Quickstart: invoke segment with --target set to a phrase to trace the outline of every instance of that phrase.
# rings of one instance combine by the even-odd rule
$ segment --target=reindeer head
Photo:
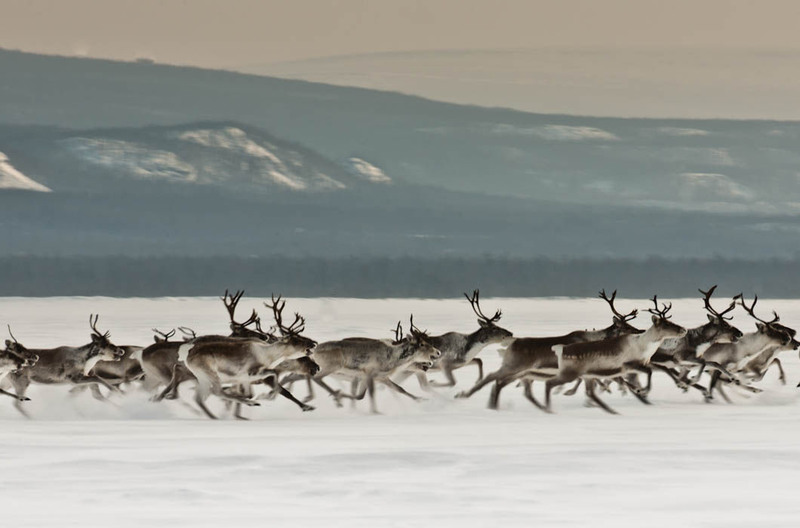
[[[672,308],[671,302],[669,305],[662,303],[662,308],[659,308],[657,298],[654,294],[653,300],[655,307],[647,310],[652,314],[652,331],[654,332],[656,339],[680,338],[686,335],[688,330],[668,320],[671,316],[666,315]]]
[[[305,319],[296,312],[293,324],[286,326],[283,321],[283,312],[286,302],[281,300],[281,295],[276,299],[272,294],[272,304],[264,303],[266,307],[271,309],[276,323],[276,326],[281,335],[275,342],[284,346],[299,350],[304,351],[306,355],[310,355],[317,344],[317,342],[307,337],[301,335],[305,328]]]
[[[733,317],[725,317],[728,313],[735,309],[736,301],[740,296],[734,297],[730,305],[721,313],[716,311],[710,304],[710,299],[714,292],[717,286],[713,285],[708,291],[698,290],[704,297],[704,306],[708,313],[708,317],[709,323],[702,327],[703,338],[710,341],[713,340],[717,342],[735,342],[744,335],[739,329],[733,326],[728,322]]]
[[[441,357],[441,352],[434,346],[430,343],[430,337],[427,332],[420,329],[413,323],[413,313],[410,317],[410,335],[405,339],[404,343],[412,351],[413,363],[420,369],[424,369],[432,367],[434,362]]]
[[[616,310],[614,303],[617,293],[614,289],[610,298],[606,294],[605,290],[601,290],[598,296],[608,303],[613,314],[612,325],[606,328],[606,338],[618,337],[622,335],[637,334],[643,333],[645,331],[632,326],[629,322],[636,318],[639,311],[635,309],[627,314],[622,314]]]
[[[6,348],[2,353],[7,361],[13,362],[14,367],[13,372],[18,372],[25,368],[31,367],[38,361],[39,357],[38,355],[30,351],[17,341],[12,332],[9,324],[8,329],[10,335],[13,340],[6,340],[5,343]]]
[[[113,344],[110,340],[110,332],[101,333],[96,326],[100,315],[91,314],[89,319],[90,327],[92,331],[91,336],[92,341],[91,346],[92,346],[89,357],[95,357],[99,356],[99,360],[108,361],[118,361],[123,357],[125,353],[124,349]]]
[[[773,319],[770,321],[766,321],[755,315],[754,309],[758,299],[756,295],[752,304],[748,307],[741,293],[738,296],[742,306],[748,314],[756,320],[756,325],[758,332],[777,344],[785,347],[790,346],[794,349],[798,349],[794,337],[796,333],[795,330],[779,324],[780,319],[777,313],[773,310]]]
[[[471,298],[466,292],[464,295],[470,303],[473,310],[478,318],[480,341],[490,343],[502,343],[513,337],[513,333],[495,324],[501,319],[502,312],[498,309],[492,318],[490,318],[483,314],[479,304],[479,290],[475,289]]]

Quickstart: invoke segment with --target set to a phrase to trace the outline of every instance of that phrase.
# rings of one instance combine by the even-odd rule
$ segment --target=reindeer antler
[[[196,332],[192,329],[188,327],[182,326],[181,326],[177,329],[187,338],[194,339],[197,337]]]
[[[465,291],[464,295],[470,303],[473,310],[478,317],[482,320],[488,323],[495,323],[500,320],[502,314],[501,310],[497,310],[494,316],[490,318],[484,315],[480,307],[479,302],[479,290],[475,288],[471,298]]]
[[[7,324],[8,331],[11,337],[14,341],[15,343],[19,344],[19,342],[13,334],[11,330],[10,324]]]
[[[162,337],[165,342],[175,335],[176,331],[177,330],[173,329],[169,332],[165,333],[155,328],[151,330],[156,334]]]
[[[610,298],[607,295],[604,289],[599,292],[599,297],[604,300],[608,303],[612,312],[615,316],[619,318],[623,321],[628,321],[632,320],[636,318],[638,314],[638,309],[635,309],[626,315],[622,314],[615,308],[614,303],[617,294],[617,290],[614,290]]]
[[[305,320],[299,313],[295,312],[295,319],[288,327],[283,324],[282,313],[285,307],[286,301],[279,295],[277,299],[275,298],[274,294],[271,295],[272,303],[271,305],[265,302],[264,305],[272,310],[278,328],[283,335],[299,335],[305,328]]]
[[[724,317],[724,315],[735,309],[736,303],[736,299],[740,297],[740,294],[734,297],[730,305],[722,313],[718,312],[712,307],[710,303],[710,299],[717,287],[717,285],[713,285],[708,291],[704,291],[701,289],[697,289],[704,297],[704,301],[705,309],[712,315],[721,319],[725,319],[729,320],[733,317]]]
[[[654,302],[655,308],[653,309],[648,309],[648,312],[659,317],[663,319],[667,319],[672,316],[666,315],[672,307],[672,302],[668,305],[662,302],[662,309],[659,309],[658,306],[657,295],[654,295],[653,299],[650,299]]]
[[[96,335],[107,338],[111,336],[109,331],[102,333],[97,329],[96,325],[99,319],[99,314],[95,315],[96,314],[90,314],[89,320],[91,329]]]
[[[235,319],[235,311],[238,304],[244,293],[244,290],[237,290],[235,294],[230,294],[228,290],[226,289],[223,297],[220,298],[223,302],[228,313],[231,321],[233,323]]]
[[[420,336],[427,336],[427,330],[423,331],[421,330],[414,324],[413,319],[413,314],[411,314],[410,317],[410,330],[412,334],[419,337]]]
[[[742,293],[738,295],[738,296],[742,306],[749,315],[755,319],[767,325],[770,325],[778,322],[780,319],[777,313],[774,310],[773,313],[774,317],[772,321],[766,321],[762,319],[755,315],[754,310],[756,304],[758,300],[757,295],[754,295],[754,299],[750,307],[747,306]]]
[[[394,333],[395,337],[394,342],[398,343],[403,340],[403,331],[401,323],[401,321],[398,321],[397,325],[394,329],[390,330],[390,331]]]

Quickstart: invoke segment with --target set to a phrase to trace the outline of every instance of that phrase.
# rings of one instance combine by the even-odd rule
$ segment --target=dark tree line
[[[289,296],[374,297],[457,297],[464,291],[478,287],[490,296],[594,296],[600,288],[620,289],[620,294],[629,297],[647,297],[656,293],[664,297],[694,296],[699,288],[719,283],[721,294],[747,293],[776,298],[800,298],[800,260],[749,261],[720,259],[692,260],[649,259],[601,260],[580,259],[566,260],[491,258],[447,258],[432,260],[413,258],[340,258],[336,259],[273,257],[263,258],[215,257],[45,257],[0,257],[0,296],[102,295],[107,296],[195,296],[218,295],[227,288],[246,288],[249,294],[263,296],[277,291]]]

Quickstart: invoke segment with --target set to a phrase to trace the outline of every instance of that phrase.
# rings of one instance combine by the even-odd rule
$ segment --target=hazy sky
[[[800,41],[797,26],[800,16],[800,2],[789,0],[415,0],[0,0],[0,46],[32,51],[126,59],[147,55],[161,62],[226,67],[344,54],[412,50],[611,46],[624,48],[681,46],[686,47],[799,49]]]

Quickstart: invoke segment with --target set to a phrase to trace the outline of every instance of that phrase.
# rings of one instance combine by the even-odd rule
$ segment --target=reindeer
[[[11,384],[19,398],[23,398],[31,382],[46,384],[57,384],[70,383],[76,385],[99,383],[112,391],[116,389],[91,372],[94,366],[101,360],[114,361],[118,360],[125,354],[122,349],[110,342],[110,332],[100,333],[96,325],[100,316],[90,315],[91,340],[89,344],[79,347],[64,346],[52,349],[27,349],[15,339],[14,343],[6,342],[8,349],[19,355],[32,354],[38,356],[38,360],[27,368],[8,374],[5,381]],[[24,415],[28,416],[19,404],[19,400],[14,403],[18,411]]]
[[[670,377],[680,388],[687,389],[689,384],[705,392],[705,388],[695,384],[695,380],[687,380],[688,369],[699,364],[711,367],[717,370],[723,369],[721,365],[702,359],[703,354],[712,344],[720,342],[736,342],[743,336],[742,332],[728,322],[733,317],[725,317],[728,313],[735,309],[738,296],[734,297],[729,306],[722,312],[716,312],[709,300],[718,286],[714,285],[708,291],[698,290],[703,295],[704,307],[707,312],[708,323],[698,327],[688,330],[684,337],[665,340],[650,360],[650,368],[642,367],[643,371],[647,373],[647,385],[640,393],[646,397],[652,388],[652,368],[666,372]],[[679,373],[673,369],[680,368],[684,371]]]
[[[492,344],[508,344],[513,337],[513,333],[495,324],[500,320],[502,313],[498,309],[491,319],[482,313],[479,303],[479,290],[475,289],[471,298],[466,292],[464,295],[470,303],[473,311],[478,318],[479,329],[469,334],[450,332],[429,338],[429,343],[442,352],[441,357],[428,371],[442,371],[447,379],[446,383],[431,382],[430,385],[444,387],[456,386],[456,381],[452,371],[473,363],[478,367],[478,383],[483,377],[483,367],[482,360],[476,356],[486,347]],[[429,384],[425,373],[417,370],[416,375],[422,388],[427,388]]]
[[[175,399],[179,397],[178,388],[182,382],[194,381],[194,377],[178,359],[178,350],[183,343],[168,341],[176,332],[165,334],[156,331],[155,343],[144,349],[141,354],[141,364],[145,374],[147,388],[154,392],[160,385],[165,385],[166,389],[153,399],[157,401],[164,399]],[[247,328],[251,325],[258,322],[258,316],[255,309],[247,320],[243,322],[237,322],[235,318],[235,310],[244,293],[243,289],[231,295],[227,289],[222,300],[230,319],[229,326],[231,330],[231,337],[247,337],[261,339],[268,342],[274,342],[275,337],[270,334]],[[230,336],[215,335],[198,337],[192,330],[185,327],[179,328],[186,337],[185,341],[195,342],[202,341],[215,341],[224,339]]]
[[[402,330],[399,322],[395,341],[358,337],[326,342],[318,345],[314,352],[314,359],[320,365],[320,370],[313,380],[327,390],[335,399],[337,406],[341,407],[342,392],[333,390],[322,381],[326,376],[334,374],[364,382],[365,392],[358,396],[350,396],[359,399],[365,394],[369,393],[371,413],[377,414],[374,394],[376,381],[384,384],[395,391],[412,398],[416,398],[390,379],[394,374],[421,364],[429,368],[442,353],[430,343],[427,333],[418,329],[414,324],[412,314],[410,335],[402,337]]]
[[[761,381],[769,369],[773,364],[777,366],[779,370],[779,381],[785,385],[786,381],[786,377],[780,361],[777,356],[777,352],[796,350],[800,347],[800,343],[796,339],[796,330],[785,326],[775,322],[773,326],[784,331],[791,336],[792,340],[787,346],[779,345],[768,347],[762,352],[751,359],[740,371],[751,381],[756,382]]]
[[[748,306],[740,293],[739,298],[741,305],[750,316],[756,320],[756,332],[746,334],[735,343],[718,343],[711,346],[702,354],[702,359],[707,362],[713,361],[730,371],[733,375],[723,373],[718,370],[711,374],[711,380],[705,398],[707,402],[712,401],[714,388],[727,402],[731,401],[719,385],[719,381],[737,384],[752,392],[761,392],[760,390],[741,384],[736,375],[743,372],[750,361],[771,348],[793,346],[794,340],[790,329],[777,323],[780,319],[777,313],[773,311],[773,318],[770,322],[757,317],[754,310],[759,298],[755,296],[752,304]],[[697,377],[703,373],[702,365]]]
[[[470,390],[457,394],[456,398],[468,398],[488,384],[495,382],[489,401],[488,408],[498,409],[500,391],[511,382],[522,379],[525,395],[529,401],[540,409],[545,409],[533,396],[532,383],[536,380],[546,380],[556,375],[558,371],[558,359],[552,348],[556,345],[564,345],[602,340],[622,335],[637,334],[644,332],[628,323],[638,315],[638,310],[633,310],[627,314],[620,313],[614,306],[617,293],[616,289],[609,298],[603,289],[598,295],[609,304],[613,316],[611,325],[601,330],[587,330],[575,331],[562,336],[538,338],[515,338],[506,349],[500,351],[502,358],[502,366],[495,372],[491,373],[477,383]]]
[[[596,380],[620,378],[637,395],[641,389],[621,376],[642,364],[646,365],[664,340],[671,338],[680,338],[686,335],[686,329],[670,321],[667,315],[673,305],[662,304],[662,309],[658,305],[657,296],[653,297],[655,308],[647,310],[652,314],[652,326],[643,333],[623,335],[599,341],[579,343],[567,345],[561,344],[554,346],[553,350],[558,358],[558,375],[546,381],[546,410],[551,411],[551,392],[553,388],[580,378],[584,379],[588,397],[608,413],[617,414],[598,397],[595,391]]]
[[[8,329],[13,341],[5,340],[6,349],[0,352],[0,383],[9,373],[18,373],[34,364],[38,361],[38,356],[26,350],[13,346],[17,341],[13,335],[9,325]],[[1,394],[20,400],[20,397],[16,394],[0,389]],[[29,401],[29,398],[22,397],[20,401]]]
[[[276,342],[271,343],[255,338],[227,338],[223,340],[204,342],[192,342],[182,345],[179,351],[179,358],[196,378],[197,382],[195,401],[209,418],[216,419],[206,406],[205,401],[209,395],[214,394],[222,399],[251,406],[259,405],[252,398],[250,387],[253,383],[259,383],[268,376],[278,377],[274,369],[284,361],[310,355],[312,350],[316,346],[316,342],[301,335],[305,327],[305,319],[296,313],[294,322],[287,327],[282,321],[282,313],[285,303],[273,298],[272,310],[282,335]],[[231,390],[222,385],[231,384],[240,391]]]

